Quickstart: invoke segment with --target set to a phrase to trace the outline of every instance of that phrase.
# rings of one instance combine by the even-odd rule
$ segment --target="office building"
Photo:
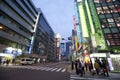
[[[18,55],[17,54],[25,53],[29,53],[29,48],[32,40],[31,39],[36,28],[36,24],[38,19],[38,15],[39,15],[35,7],[31,1],[32,0],[0,0],[0,52],[11,53]]]
[[[36,57],[45,58],[51,60],[52,60],[56,57],[54,57],[55,53],[54,38],[54,33],[52,29],[45,18],[45,17],[40,9],[37,9],[31,0],[0,0],[0,52],[13,54],[18,55],[25,53],[23,54],[33,54],[32,57]],[[30,56],[31,58],[31,55]]]

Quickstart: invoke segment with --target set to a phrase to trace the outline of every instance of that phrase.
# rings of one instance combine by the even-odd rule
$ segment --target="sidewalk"
[[[104,79],[102,78],[107,79],[114,80],[115,79],[120,80],[120,73],[117,73],[109,72],[109,77],[101,75],[92,75],[88,70],[85,75],[82,77],[89,78],[99,78]],[[69,64],[68,66],[67,69],[68,67],[68,72],[72,75],[76,75],[75,68],[73,69],[75,70],[71,70],[71,66]]]

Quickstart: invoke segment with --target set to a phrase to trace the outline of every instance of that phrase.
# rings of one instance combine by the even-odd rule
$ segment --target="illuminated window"
[[[113,0],[106,0],[106,2],[111,2]]]
[[[99,14],[103,14],[102,8],[100,7],[97,8],[97,13]]]
[[[110,13],[110,12],[107,6],[103,7],[104,14],[105,13]]]
[[[115,21],[111,18],[107,19],[108,22],[113,22]]]
[[[120,28],[120,17],[115,17],[117,18],[114,18],[118,28],[119,26]]]
[[[115,5],[116,8],[119,13],[120,11],[120,5]]]
[[[115,12],[116,14],[117,11],[115,7],[113,6],[115,5],[113,5],[109,6],[109,8],[111,13]]]

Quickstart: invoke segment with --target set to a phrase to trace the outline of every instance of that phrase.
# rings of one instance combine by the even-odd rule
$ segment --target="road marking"
[[[65,72],[66,70],[66,68],[59,68],[47,67],[34,66],[8,66],[11,68],[15,68],[24,69],[37,70],[52,71],[61,72]]]
[[[77,79],[88,80],[109,80],[109,79],[97,78],[95,77],[91,78],[85,77],[81,77],[78,75],[70,75],[70,80],[72,80],[73,78],[73,80]]]
[[[65,72],[66,70],[66,68],[65,68],[60,72]]]
[[[44,71],[47,71],[52,70],[54,68],[49,68]]]
[[[60,69],[56,70],[56,72],[58,72],[63,68],[58,68]]]
[[[39,70],[44,70],[48,68],[45,67]]]
[[[54,71],[59,68],[55,68],[50,71]]]

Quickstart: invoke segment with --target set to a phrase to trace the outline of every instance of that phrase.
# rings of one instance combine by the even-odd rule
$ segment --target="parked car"
[[[34,64],[34,63],[33,59],[27,58],[23,58],[20,60],[20,64],[24,65],[27,64]]]

